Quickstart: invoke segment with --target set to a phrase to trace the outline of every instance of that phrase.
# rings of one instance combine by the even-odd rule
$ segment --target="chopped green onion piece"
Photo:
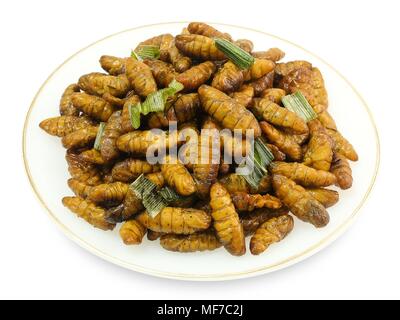
[[[164,100],[164,96],[163,89],[160,90],[155,92],[148,95],[145,101],[143,102],[142,107],[141,114],[146,115],[151,112],[159,112],[164,110],[164,106],[166,101]]]
[[[259,161],[262,168],[262,169],[266,171],[266,169],[270,163],[274,160],[274,157],[272,153],[267,146],[266,146],[261,138],[257,138],[255,141],[254,145],[255,151],[255,155]]]
[[[168,88],[170,88],[176,91],[173,93],[176,93],[184,89],[184,85],[176,80],[177,79],[172,79],[174,80],[170,82],[168,86]]]
[[[136,52],[132,50],[131,53],[131,57],[138,61],[143,61],[143,60]]]
[[[162,196],[161,197],[165,199],[165,200],[168,204],[176,201],[181,199],[182,198],[176,191],[171,188],[167,186],[158,191],[158,194]]]
[[[226,57],[230,60],[238,67],[241,69],[247,69],[251,67],[255,60],[255,58],[247,52],[238,46],[229,41],[225,39],[219,38],[214,38],[215,44],[218,49],[225,54]]]
[[[140,102],[138,103],[129,105],[128,109],[132,127],[137,130],[140,126],[140,117],[142,109],[142,106]]]
[[[289,110],[295,113],[300,117],[307,122],[308,122],[317,118],[317,115],[307,100],[304,96],[300,91],[298,91],[293,94],[289,95],[283,97],[282,100],[283,105]]]
[[[145,196],[149,195],[158,187],[153,182],[149,180],[142,174],[130,185],[130,187],[137,197],[143,200]]]
[[[101,145],[101,141],[104,131],[106,124],[105,122],[101,122],[99,125],[99,126],[96,137],[94,145],[94,149],[99,150],[100,150]]]
[[[135,54],[141,58],[142,60],[149,59],[158,59],[160,56],[160,50],[158,46],[150,45],[141,45],[135,50]]]
[[[142,201],[143,205],[150,216],[154,218],[155,217],[160,213],[162,209],[166,207],[168,205],[165,200],[164,198],[157,194],[145,194]]]

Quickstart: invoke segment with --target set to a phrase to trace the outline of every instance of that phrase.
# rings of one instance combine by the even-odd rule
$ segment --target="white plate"
[[[379,161],[379,142],[375,124],[366,104],[349,82],[327,63],[301,47],[275,36],[254,30],[235,26],[213,24],[218,28],[231,34],[236,38],[248,38],[254,42],[256,51],[278,46],[286,52],[286,60],[304,59],[310,61],[322,71],[329,94],[330,109],[342,133],[353,143],[359,154],[360,160],[352,165],[354,181],[352,189],[344,192],[340,191],[340,202],[329,210],[332,222],[325,228],[317,229],[296,219],[294,231],[282,242],[269,248],[267,252],[259,256],[253,256],[249,253],[240,258],[231,256],[223,249],[212,252],[188,254],[171,253],[162,249],[157,242],[149,242],[146,238],[141,246],[124,246],[118,235],[118,228],[112,232],[103,232],[94,228],[68,211],[61,203],[61,197],[72,194],[67,185],[68,173],[64,157],[65,152],[58,139],[45,134],[38,126],[40,120],[57,115],[59,98],[66,85],[75,82],[80,75],[101,69],[97,61],[103,53],[118,56],[127,56],[137,43],[149,37],[163,33],[179,33],[186,23],[167,23],[146,26],[124,31],[101,40],[81,50],[66,61],[50,75],[37,94],[27,114],[24,132],[24,157],[26,170],[33,188],[39,199],[53,219],[65,234],[84,248],[108,261],[132,270],[156,276],[186,280],[219,280],[243,278],[263,274],[286,267],[300,261],[324,248],[341,234],[353,221],[370,192],[376,177]]]

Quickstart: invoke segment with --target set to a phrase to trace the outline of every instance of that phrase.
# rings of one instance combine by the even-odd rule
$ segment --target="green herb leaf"
[[[304,96],[300,91],[298,91],[293,94],[289,95],[283,97],[282,100],[283,105],[289,110],[295,113],[300,117],[307,122],[308,122],[317,118],[317,115],[307,100]]]
[[[143,60],[136,52],[132,50],[131,53],[131,57],[138,61],[143,61]]]
[[[238,67],[241,69],[247,69],[251,67],[255,60],[255,58],[247,52],[238,46],[229,41],[225,39],[219,38],[214,38],[215,44],[218,49],[225,54],[226,57],[230,60]]]
[[[153,182],[149,180],[142,174],[129,186],[139,199],[142,199],[147,195],[151,194],[157,187],[157,185],[153,183]]]
[[[139,103],[129,105],[128,109],[132,127],[137,130],[140,126],[140,116],[142,112],[142,105],[139,101]]]
[[[164,198],[157,194],[145,194],[142,201],[143,205],[150,216],[154,218],[155,217],[160,213],[162,209],[166,207],[168,205],[165,200]]]
[[[176,191],[171,188],[167,186],[158,191],[158,194],[165,199],[165,201],[169,204],[176,201],[181,199],[182,197]]]
[[[104,133],[104,131],[106,124],[105,122],[101,122],[99,125],[99,126],[96,137],[94,145],[94,149],[98,150],[99,152],[101,145],[101,140]]]
[[[160,50],[158,46],[150,45],[141,45],[135,50],[135,54],[143,60],[150,59],[158,59],[160,56]]]

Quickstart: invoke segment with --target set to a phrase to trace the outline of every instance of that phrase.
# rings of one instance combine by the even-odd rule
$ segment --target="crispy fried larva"
[[[187,30],[192,34],[196,34],[201,35],[212,38],[215,37],[219,37],[225,39],[229,41],[233,41],[232,40],[231,36],[227,33],[223,33],[219,31],[211,26],[205,23],[199,22],[193,22],[188,25]]]
[[[126,100],[126,98],[120,98],[112,96],[110,93],[106,93],[102,95],[102,98],[109,103],[114,106],[120,108],[122,108]]]
[[[257,209],[251,212],[241,214],[241,221],[244,231],[246,237],[254,234],[261,224],[262,224],[266,221],[274,217],[278,217],[282,215],[287,214],[289,211],[287,207],[283,207],[277,210],[266,208]]]
[[[98,130],[98,126],[88,126],[81,129],[70,133],[62,138],[62,144],[66,149],[79,148],[85,147],[91,145],[94,141],[96,137]]]
[[[175,43],[177,48],[185,55],[194,58],[206,61],[209,60],[214,61],[218,61],[226,59],[225,55],[217,48],[213,40],[205,36],[194,34],[188,35],[177,35],[175,38]]]
[[[136,93],[142,97],[146,97],[150,94],[157,91],[157,85],[152,73],[152,71],[150,67],[144,63],[136,60],[132,58],[128,58],[126,61],[126,69],[125,73],[132,87]]]
[[[268,88],[261,93],[261,98],[267,99],[277,104],[280,104],[282,100],[282,99],[286,94],[286,93],[283,89],[275,88]]]
[[[301,220],[312,224],[318,228],[326,226],[329,222],[330,218],[328,213],[322,204],[320,203],[302,187],[286,177],[279,175],[273,175],[273,186],[277,196],[290,210],[293,214]]]
[[[221,91],[226,93],[230,93],[238,90],[241,86],[244,80],[243,71],[238,67],[230,61],[227,61],[223,66],[215,75],[212,81],[212,86],[217,89]]]
[[[317,118],[326,129],[338,130],[337,129],[337,127],[335,121],[326,109],[326,107],[322,105],[317,105],[313,107],[314,111],[316,112],[318,116]]]
[[[159,239],[162,235],[163,234],[159,232],[155,232],[151,230],[148,230],[147,233],[147,239],[150,241],[154,241]]]
[[[216,68],[213,62],[210,61],[206,61],[195,66],[178,75],[176,78],[176,80],[184,85],[186,91],[196,90],[196,89],[209,80],[213,73],[215,72]]]
[[[145,175],[146,178],[155,184],[160,188],[164,186],[165,182],[164,176],[163,175],[161,171],[158,171],[160,172],[149,173]]]
[[[262,77],[249,83],[249,85],[253,87],[254,91],[254,95],[257,97],[261,95],[263,91],[269,88],[272,88],[274,79],[274,71],[271,71]]]
[[[353,181],[352,175],[352,171],[349,163],[346,157],[340,154],[336,153],[335,152],[333,159],[331,169],[330,169],[332,173],[336,176],[337,182],[336,184],[343,190],[351,188]]]
[[[309,130],[306,122],[300,117],[295,113],[287,109],[282,107],[268,99],[264,98],[256,101],[253,105],[252,110],[256,115],[257,117],[261,118],[270,123],[276,126],[288,129],[296,134],[301,134],[308,133]]]
[[[153,76],[156,81],[159,88],[163,88],[168,86],[176,77],[179,74],[174,70],[173,66],[167,63],[160,60],[145,60],[144,63],[149,66],[152,72]]]
[[[276,161],[270,165],[270,171],[275,175],[282,175],[305,187],[326,187],[332,185],[336,183],[336,179],[335,175],[329,172],[321,170],[317,170],[300,163],[288,163]]]
[[[239,211],[246,211],[248,212],[253,211],[256,209],[262,208],[279,209],[282,205],[281,201],[277,198],[268,194],[263,195],[259,194],[250,194],[243,192],[236,192],[231,194],[232,200],[236,209]]]
[[[107,231],[108,230],[114,230],[115,224],[110,223],[106,221],[105,216],[105,210],[102,208],[97,206],[90,201],[77,197],[64,197],[62,200],[63,205],[69,209],[73,212],[79,217],[85,220],[90,224],[97,228]]]
[[[315,188],[311,189],[306,189],[308,193],[309,193],[319,202],[326,208],[328,208],[336,204],[339,200],[339,195],[338,191],[321,188]]]
[[[245,81],[253,81],[259,79],[273,71],[274,71],[275,66],[274,62],[270,60],[260,59],[256,58],[255,61],[248,70],[244,71]]]
[[[293,230],[294,224],[293,218],[288,214],[273,218],[263,223],[257,230],[251,239],[250,244],[250,250],[253,255],[258,255],[262,253],[272,244],[278,242],[282,240]]]
[[[115,183],[102,184],[92,187],[88,195],[88,199],[95,203],[104,205],[108,207],[117,205],[121,203],[124,199],[128,191],[129,185],[121,182],[113,182]]]
[[[152,173],[160,171],[159,165],[153,165],[144,160],[136,159],[132,158],[128,158],[115,164],[112,170],[112,175],[114,180],[128,183],[133,181],[142,174]]]
[[[69,187],[74,193],[77,197],[79,197],[83,199],[87,198],[87,197],[91,190],[93,186],[90,186],[76,179],[72,178],[70,178],[67,182],[67,183]]]
[[[254,88],[251,86],[247,85],[243,85],[238,91],[231,93],[230,97],[234,99],[237,103],[247,108],[251,105],[252,100],[254,96]]]
[[[102,57],[101,55],[100,61],[99,61],[102,68],[111,75],[115,75],[114,76],[125,73],[125,66],[126,58],[121,58],[107,55],[103,55]]]
[[[110,162],[112,160],[117,159],[120,153],[115,143],[122,133],[122,129],[121,125],[122,121],[121,111],[116,111],[109,119],[105,126],[103,134],[101,138],[100,151],[102,157],[106,162]]]
[[[178,97],[174,104],[172,108],[169,109],[167,113],[169,116],[169,118],[173,118],[173,116],[169,114],[174,113],[177,120],[182,123],[195,119],[196,116],[200,110],[201,106],[199,95],[196,93],[192,93],[188,94],[184,94]]]
[[[106,163],[104,159],[102,158],[101,154],[98,150],[94,149],[90,149],[84,151],[79,154],[79,157],[83,160],[93,164],[100,165],[105,165]]]
[[[278,147],[272,144],[267,144],[267,146],[273,155],[275,161],[285,161],[286,159],[286,155],[282,152],[280,151]]]
[[[72,95],[72,102],[75,107],[89,116],[97,120],[106,122],[114,111],[114,107],[109,103],[103,99],[99,97],[87,94],[88,93],[76,93]]]
[[[284,58],[285,54],[285,52],[284,52],[278,48],[271,48],[266,51],[262,51],[254,52],[251,53],[255,58],[271,60],[271,61],[276,62]]]
[[[219,183],[215,183],[211,188],[210,193],[210,204],[212,211],[213,225],[219,240],[232,255],[239,256],[244,255],[246,251],[244,232],[237,213],[227,190]]]
[[[254,130],[254,137],[259,137],[261,134],[261,130],[257,120],[251,112],[244,107],[237,103],[231,98],[222,92],[212,87],[203,84],[198,90],[203,109],[211,116],[221,123],[224,127],[232,130],[237,129],[241,130],[245,135],[247,130]]]
[[[148,39],[140,43],[137,47],[137,48],[142,45],[151,45],[159,47],[160,51],[160,59],[163,61],[168,61],[169,55],[168,56],[168,51],[173,43],[174,37],[170,34],[162,34]]]
[[[66,155],[66,159],[68,166],[68,170],[71,176],[79,181],[91,186],[99,185],[102,181],[100,173],[97,167],[94,165],[81,159],[79,155],[75,153],[68,151]]]
[[[299,144],[298,145],[292,136],[284,132],[278,130],[268,123],[264,121],[260,122],[260,126],[268,141],[275,145],[283,152],[293,160],[298,161],[302,159],[302,150]]]
[[[96,72],[94,72],[89,74],[81,76],[78,82],[79,87],[84,91],[89,94],[101,96],[106,93],[109,93],[113,96],[117,97],[121,97],[126,95],[130,89],[130,85],[128,80],[126,76],[124,75],[113,76]]]
[[[196,192],[196,186],[195,182],[190,174],[183,164],[178,161],[177,159],[167,155],[164,162],[161,166],[161,171],[167,184],[176,190],[180,195],[187,196],[191,195]]]
[[[146,233],[146,228],[139,222],[135,220],[130,220],[123,223],[119,231],[120,236],[123,241],[125,245],[136,245],[141,244],[142,241]]]
[[[252,41],[247,39],[239,39],[234,42],[234,44],[235,44],[245,51],[249,53],[251,53],[254,47],[254,45]]]
[[[188,57],[185,56],[180,53],[174,42],[168,51],[169,57],[169,59],[173,66],[176,71],[180,73],[184,72],[189,69],[192,65],[192,60]]]
[[[215,250],[221,247],[222,245],[219,241],[214,232],[208,231],[187,235],[178,235],[170,234],[162,235],[160,240],[160,244],[163,248],[167,250],[176,252],[185,253],[203,251],[210,251]]]
[[[154,151],[159,147],[165,146],[168,149],[173,146],[177,144],[176,138],[171,135],[164,135],[160,134],[147,130],[141,131],[137,130],[125,134],[119,137],[117,141],[117,145],[118,149],[124,152],[136,154],[145,155],[149,147],[155,148]]]
[[[237,174],[231,173],[219,179],[220,185],[221,183],[223,187],[227,189],[230,194],[232,194],[238,192],[243,192],[248,193],[250,189],[250,188],[243,176]]]
[[[358,161],[358,155],[356,151],[352,145],[347,139],[342,136],[340,132],[335,130],[327,129],[327,133],[332,139],[334,143],[334,152],[335,152],[344,156],[349,160],[354,161]]]
[[[328,171],[330,170],[333,154],[332,148],[333,144],[332,140],[328,134],[327,134],[325,129],[317,119],[316,119],[309,122],[308,125],[310,129],[311,137],[306,150],[303,160],[303,164],[313,167],[314,169]]]
[[[284,63],[278,63],[276,66],[275,71],[278,77],[282,77],[286,76],[291,72],[298,69],[303,68],[311,70],[313,65],[309,62],[302,60],[295,60],[297,61],[292,61]]]
[[[186,208],[165,207],[157,216],[153,218],[145,211],[138,215],[136,219],[146,227],[153,231],[165,233],[184,234],[189,234],[208,229],[211,223],[211,217],[205,212],[201,210]]]
[[[126,99],[126,100],[123,107],[121,118],[121,128],[123,133],[125,133],[135,130],[132,126],[129,108],[132,105],[136,105],[140,102],[140,98],[136,95],[133,95]]]
[[[94,124],[93,121],[86,117],[69,116],[61,116],[50,118],[44,120],[39,124],[40,128],[44,130],[47,133],[54,136],[62,137],[73,132],[84,128],[88,126],[92,126]]]
[[[79,85],[77,84],[72,84],[67,87],[63,93],[61,98],[59,107],[60,115],[73,116],[78,116],[79,114],[79,110],[78,110],[73,106],[71,96],[75,93],[80,91]]]

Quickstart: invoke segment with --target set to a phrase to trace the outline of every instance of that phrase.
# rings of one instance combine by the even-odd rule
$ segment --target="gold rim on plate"
[[[27,113],[24,124],[22,144],[23,148],[23,158],[26,172],[31,186],[39,201],[52,219],[70,239],[90,252],[105,260],[125,268],[135,271],[154,276],[182,280],[207,281],[214,281],[244,278],[269,273],[290,266],[307,258],[326,247],[341,235],[355,220],[361,208],[365,203],[371,192],[375,183],[378,172],[380,161],[380,144],[378,131],[372,113],[367,104],[361,95],[350,82],[337,70],[331,65],[317,55],[298,45],[280,37],[261,31],[255,29],[228,24],[218,23],[209,23],[211,24],[243,29],[263,34],[287,43],[300,49],[306,52],[326,65],[348,84],[362,103],[367,112],[375,133],[375,141],[377,150],[375,166],[373,175],[366,193],[347,220],[322,240],[300,253],[292,256],[272,265],[240,272],[221,274],[211,274],[205,275],[172,273],[168,272],[162,272],[130,263],[110,255],[96,248],[75,234],[69,229],[57,218],[46,204],[39,192],[32,177],[26,155],[26,135],[29,119],[38,97],[46,85],[52,78],[65,64],[85,50],[101,42],[120,34],[154,26],[189,23],[186,21],[179,22],[169,22],[145,25],[129,29],[110,35],[91,44],[80,50],[71,56],[55,69],[40,87],[33,100]]]

